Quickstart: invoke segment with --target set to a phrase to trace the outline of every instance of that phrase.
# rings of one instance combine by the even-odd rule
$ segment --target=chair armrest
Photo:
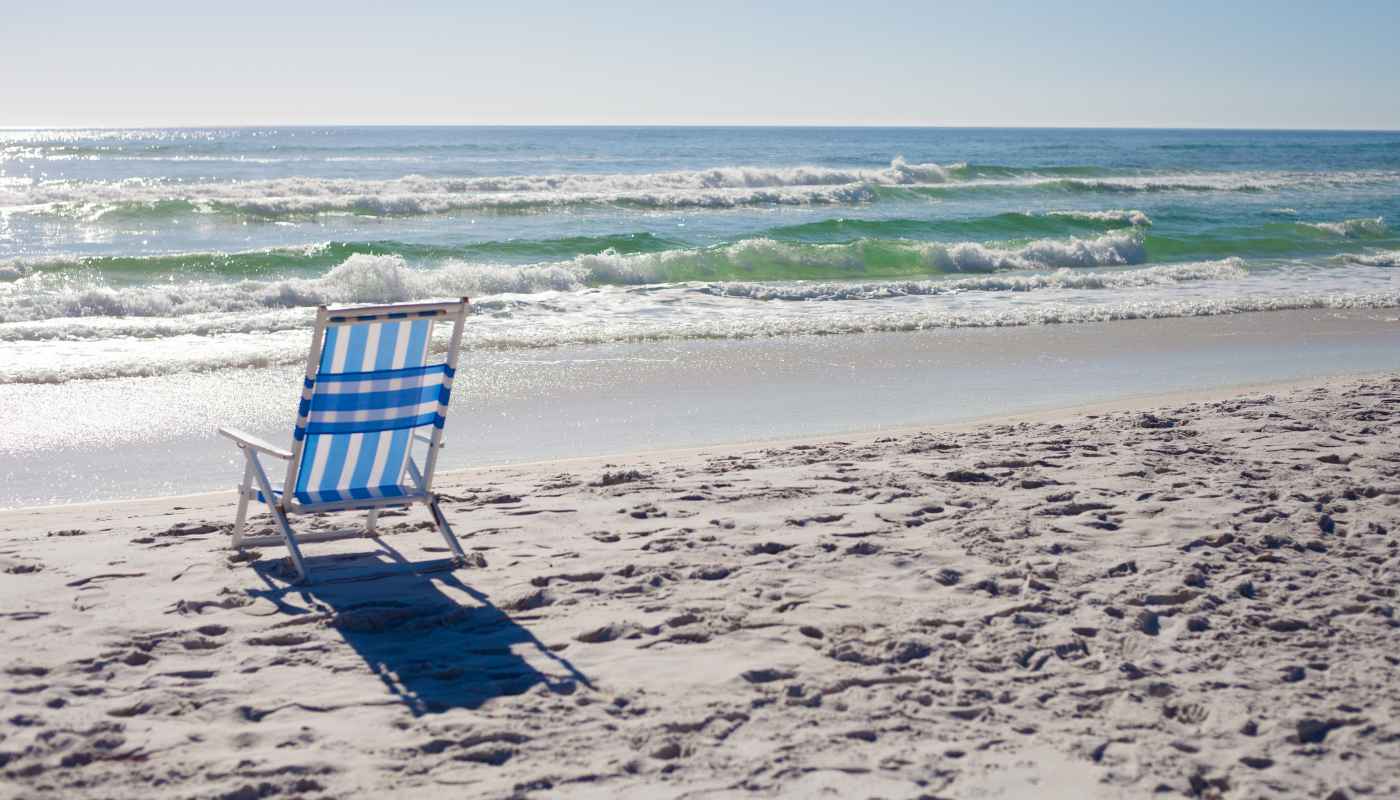
[[[217,433],[234,441],[240,447],[247,447],[277,458],[287,460],[291,458],[291,452],[272,445],[263,440],[236,429],[226,428],[219,428]]]

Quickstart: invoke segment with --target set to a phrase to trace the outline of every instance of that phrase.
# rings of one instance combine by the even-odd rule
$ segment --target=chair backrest
[[[405,495],[403,478],[416,431],[429,427],[429,446],[422,474],[425,490],[430,487],[445,420],[467,306],[465,298],[458,302],[319,309],[294,435],[293,453],[285,485],[299,504],[335,503]],[[442,320],[453,326],[444,362],[428,363],[434,324]]]

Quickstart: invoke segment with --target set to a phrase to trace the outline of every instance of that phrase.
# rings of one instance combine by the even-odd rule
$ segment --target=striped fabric
[[[418,490],[404,484],[404,472],[414,429],[431,425],[442,426],[449,397],[453,370],[446,364],[425,365],[433,320],[382,318],[367,322],[334,317],[327,329],[316,379],[307,381],[294,438],[303,442],[293,497],[302,505],[413,495]]]
[[[442,382],[447,369],[445,364],[372,372],[322,375],[307,406],[306,434],[359,433],[417,427],[439,422],[439,407],[447,405],[449,390]]]

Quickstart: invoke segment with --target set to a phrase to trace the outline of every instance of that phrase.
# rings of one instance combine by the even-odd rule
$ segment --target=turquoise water
[[[0,383],[39,383],[289,364],[304,357],[310,309],[320,303],[374,302],[469,294],[477,302],[469,346],[504,349],[615,342],[1067,323],[1292,308],[1390,307],[1400,304],[1400,133],[905,129],[542,128],[0,130]]]

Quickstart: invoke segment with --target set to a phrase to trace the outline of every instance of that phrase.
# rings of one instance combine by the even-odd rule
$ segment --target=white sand
[[[229,557],[232,494],[5,512],[0,521],[0,795],[75,797],[501,796],[656,797],[679,796],[1032,797],[1205,796],[1395,797],[1400,794],[1400,631],[1394,614],[1400,566],[1400,376],[1329,381],[1226,399],[1156,399],[1125,410],[1063,413],[956,429],[535,465],[479,471],[443,481],[449,517],[480,564],[453,572],[440,569],[443,549],[421,510],[384,520],[384,538],[307,546],[314,584],[289,588],[271,547],[249,561]]]

